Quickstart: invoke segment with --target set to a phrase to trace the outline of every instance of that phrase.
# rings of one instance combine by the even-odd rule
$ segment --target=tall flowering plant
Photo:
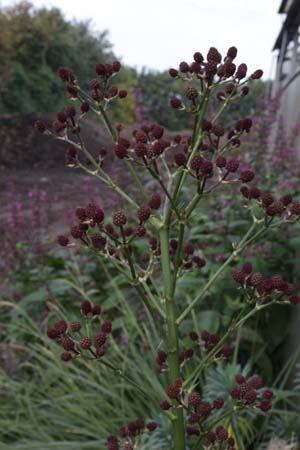
[[[181,62],[178,69],[169,69],[170,77],[181,79],[186,85],[185,94],[170,98],[170,106],[190,115],[193,121],[193,130],[190,136],[176,135],[169,140],[160,124],[143,125],[128,137],[121,126],[112,125],[107,111],[111,103],[125,98],[127,93],[112,82],[122,66],[117,62],[96,65],[96,78],[91,80],[89,92],[82,90],[74,73],[69,68],[60,68],[58,73],[77,108],[71,103],[64,111],[58,112],[51,131],[40,120],[35,124],[38,130],[67,144],[66,165],[81,169],[111,188],[123,201],[123,208],[108,212],[91,202],[75,210],[76,223],[71,227],[70,235],[58,235],[58,243],[64,247],[79,247],[96,255],[108,263],[108,267],[119,272],[129,285],[133,287],[156,327],[161,338],[156,357],[154,377],[164,375],[168,381],[165,387],[165,398],[160,398],[156,392],[149,392],[142,382],[138,383],[123,369],[111,352],[106,352],[114,335],[113,324],[106,320],[99,304],[94,304],[86,297],[80,305],[81,319],[68,323],[63,320],[54,323],[47,333],[63,349],[61,360],[75,363],[80,358],[98,360],[103,366],[119,375],[141,395],[145,397],[171,421],[173,449],[235,449],[235,441],[227,425],[232,413],[250,409],[264,414],[272,408],[273,391],[264,388],[259,374],[247,379],[240,374],[230,392],[232,401],[228,404],[216,391],[213,401],[205,401],[198,385],[207,366],[231,358],[235,333],[250,317],[275,304],[299,304],[300,298],[295,292],[295,286],[277,273],[267,279],[246,261],[235,267],[245,248],[272,230],[298,222],[300,218],[300,203],[293,200],[289,193],[282,193],[280,199],[252,184],[256,174],[250,167],[240,167],[238,156],[243,136],[251,131],[252,122],[251,118],[242,118],[228,131],[217,121],[231,102],[240,101],[248,94],[251,83],[262,77],[262,70],[257,70],[247,77],[247,64],[236,65],[237,48],[231,47],[223,59],[216,48],[211,47],[205,59],[200,52],[196,52],[191,63]],[[191,271],[198,272],[206,263],[202,249],[197,249],[189,240],[189,231],[203,201],[210,195],[216,193],[222,206],[221,190],[225,184],[241,184],[240,193],[249,217],[249,230],[236,242],[232,242],[232,253],[221,262],[217,271],[201,282],[193,299],[187,301],[178,294],[178,283]],[[189,329],[190,347],[183,348],[182,326],[192,313],[197,315],[196,309],[222,274],[233,266],[232,276],[243,301],[222,337],[203,329],[200,333]],[[114,154],[132,178],[132,183],[137,189],[122,189],[105,169],[106,150],[101,149],[98,155],[92,154],[86,146],[81,134],[83,118],[92,111],[104,122],[111,137]],[[155,432],[158,423],[140,418],[132,421],[107,438],[107,450],[131,450],[138,447],[141,434]],[[217,98],[220,104],[210,121],[206,118],[208,107]],[[141,239],[148,248],[146,253],[141,251]]]

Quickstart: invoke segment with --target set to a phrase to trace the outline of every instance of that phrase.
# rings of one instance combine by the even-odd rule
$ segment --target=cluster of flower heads
[[[173,78],[180,78],[190,83],[185,92],[185,96],[191,103],[191,107],[187,108],[179,97],[175,97],[170,100],[171,106],[175,108],[187,109],[191,111],[197,111],[197,102],[201,96],[201,92],[194,87],[193,81],[199,80],[209,86],[215,81],[215,84],[222,86],[224,84],[224,89],[217,92],[216,97],[221,101],[225,101],[228,97],[239,96],[246,96],[249,92],[249,86],[245,83],[251,80],[256,80],[262,78],[263,71],[259,69],[254,72],[247,78],[247,66],[244,62],[237,66],[233,61],[237,55],[237,49],[230,46],[224,59],[216,48],[211,47],[208,52],[205,60],[204,56],[199,52],[194,53],[192,62],[188,64],[185,60],[180,63],[178,69],[172,68],[169,71],[169,75]]]
[[[196,356],[198,351],[201,350],[201,354],[204,352],[209,352],[215,348],[220,341],[220,337],[216,334],[210,333],[206,330],[204,330],[199,337],[198,332],[192,331],[188,334],[190,338],[193,343],[193,345],[179,352],[179,358],[180,364],[182,364]],[[167,359],[168,355],[166,351],[161,350],[157,352],[156,359],[156,368],[158,373],[161,373],[167,370]],[[215,359],[225,358],[229,358],[233,353],[234,349],[232,345],[224,345],[218,349],[215,355]]]
[[[226,429],[222,426],[219,426],[214,430],[209,431],[205,434],[204,443],[206,449],[227,450],[236,450],[234,446],[235,446],[235,440],[231,435],[230,437]]]
[[[157,427],[157,423],[153,421],[149,422],[146,425],[143,419],[139,418],[134,421],[130,422],[125,426],[120,427],[119,432],[119,437],[112,435],[107,438],[107,450],[134,450],[135,439],[143,433],[155,431]]]
[[[293,198],[291,194],[287,194],[281,197],[276,201],[273,194],[269,192],[262,193],[256,186],[247,187],[249,186],[241,186],[240,191],[243,196],[246,200],[245,206],[251,200],[255,200],[260,206],[264,212],[267,216],[272,217],[279,216],[287,220],[292,219],[298,220],[300,215],[300,201],[293,201]]]
[[[257,375],[248,380],[244,376],[240,374],[236,376],[237,385],[231,389],[230,394],[232,398],[236,404],[242,407],[254,407],[259,409],[263,412],[269,411],[272,407],[273,390],[267,389],[262,389],[262,381],[261,377]]]
[[[121,65],[119,61],[115,61],[111,64],[97,64],[95,70],[97,77],[90,81],[90,89],[88,94],[82,91],[79,85],[75,75],[71,69],[64,67],[58,68],[58,75],[65,84],[67,93],[71,99],[75,99],[81,101],[80,110],[81,114],[79,120],[84,114],[89,112],[92,107],[100,104],[104,106],[108,103],[115,99],[124,99],[127,95],[127,91],[122,89],[120,91],[117,86],[111,84],[111,80],[121,70]],[[80,130],[79,125],[79,121],[76,122],[76,108],[72,105],[68,105],[64,111],[59,111],[56,115],[56,119],[52,124],[52,131],[56,134],[69,130],[75,132]],[[36,129],[42,133],[47,132],[47,127],[43,121],[36,121],[35,125]]]
[[[260,272],[253,272],[253,268],[251,262],[245,262],[241,268],[235,268],[232,273],[233,280],[245,289],[249,290],[249,295],[256,299],[259,298],[260,302],[266,303],[271,300],[282,303],[284,302],[296,305],[300,303],[300,296],[294,294],[295,288],[294,284],[288,282],[283,279],[282,275],[276,274],[268,278],[264,278]]]
[[[132,226],[128,224],[128,215],[122,210],[118,210],[113,213],[111,222],[104,224],[105,218],[105,214],[102,208],[93,203],[89,203],[84,207],[78,207],[75,212],[78,222],[72,225],[70,230],[70,234],[73,239],[78,240],[84,245],[97,251],[114,258],[121,259],[128,256],[124,251],[125,247],[132,254],[134,239],[145,237],[147,233],[146,223],[152,214],[160,208],[162,200],[161,196],[156,193],[149,196],[149,201],[138,208],[136,212],[136,225]],[[187,242],[184,246],[180,263],[181,267],[186,270],[194,267],[199,269],[205,266],[205,260],[196,253],[196,248],[191,242]],[[150,235],[148,239],[149,245],[149,252],[141,255],[142,262],[148,263],[152,256],[160,257],[160,245],[157,237]],[[57,238],[58,243],[64,247],[70,245],[70,238],[66,235],[59,235]],[[178,241],[175,239],[170,239],[170,252],[175,257]]]
[[[82,325],[79,321],[73,320],[69,324],[64,320],[60,320],[47,330],[47,336],[51,339],[56,341],[64,350],[61,354],[61,359],[66,362],[80,356],[85,356],[87,352],[95,358],[100,358],[104,356],[106,351],[106,344],[112,329],[112,323],[108,321],[103,321],[100,325],[98,331],[91,336],[82,334]],[[99,325],[99,317],[101,313],[101,306],[98,304],[92,305],[89,300],[83,300],[81,304],[81,313],[85,320],[91,323],[95,322]]]

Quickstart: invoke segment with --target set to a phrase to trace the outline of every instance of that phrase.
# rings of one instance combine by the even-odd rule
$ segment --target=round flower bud
[[[127,220],[127,218],[123,211],[119,210],[113,214],[113,221],[114,225],[121,227],[122,226],[126,224]]]
[[[61,353],[60,357],[62,361],[67,362],[71,360],[72,358],[72,354],[68,352],[64,352],[62,353]]]
[[[239,162],[235,159],[231,159],[227,162],[226,166],[226,170],[227,168],[228,172],[236,172],[239,166]]]
[[[251,74],[251,78],[254,80],[260,79],[263,75],[263,71],[260,69],[256,70],[255,72]]]
[[[120,62],[116,60],[116,62],[115,60],[112,64],[112,67],[114,72],[119,72],[121,68],[121,64]]]
[[[81,327],[81,326],[80,322],[76,321],[72,321],[70,324],[70,329],[72,332],[76,332],[80,331]]]
[[[118,96],[119,94],[119,98],[121,99],[126,98],[128,94],[127,90],[123,90],[125,89],[121,90],[120,89]]]
[[[141,223],[144,222],[149,219],[151,212],[151,210],[149,206],[147,205],[144,205],[140,206],[137,212],[137,217],[138,219]]]
[[[96,350],[96,357],[99,358],[103,357],[106,351],[104,347],[97,347]]]
[[[232,60],[234,60],[236,58],[237,54],[237,48],[233,46],[229,48],[227,52],[227,57],[231,59]]]
[[[157,428],[158,424],[155,422],[149,422],[147,425],[147,429],[151,432],[152,432]]]
[[[189,395],[188,400],[188,404],[194,406],[195,406],[199,405],[201,401],[201,397],[199,393],[197,392],[193,392]]]
[[[166,392],[167,394],[170,399],[175,399],[179,396],[180,392],[180,387],[175,385],[170,385],[166,390]]]
[[[186,163],[186,157],[184,153],[179,152],[174,155],[174,161],[176,165],[180,166],[184,166]]]
[[[271,401],[267,399],[263,399],[259,404],[259,409],[260,407],[261,411],[265,412],[269,411],[272,407],[272,405]]]
[[[193,56],[195,62],[200,63],[198,64],[202,64],[204,60],[204,59],[203,55],[199,52],[195,52]]]
[[[247,65],[243,63],[239,65],[236,73],[236,78],[240,80],[242,79],[246,76],[247,72]]]
[[[187,62],[182,62],[179,64],[179,68],[182,73],[187,73],[189,70],[189,66]]]
[[[170,104],[173,108],[177,109],[181,107],[182,105],[182,104],[181,100],[175,97],[170,100]]]
[[[255,176],[255,173],[251,170],[246,170],[242,172],[241,173],[239,178],[242,182],[246,183],[249,182],[253,180]]]
[[[90,108],[90,105],[88,101],[83,101],[81,105],[81,112],[84,113],[88,112]]]
[[[226,157],[225,157],[221,155],[217,157],[216,161],[216,165],[217,167],[222,168],[226,166],[226,161],[227,163]]]
[[[44,122],[39,120],[37,121],[36,121],[34,125],[35,129],[39,131],[40,133],[44,133],[46,130],[46,126]]]
[[[61,341],[61,345],[65,351],[70,351],[74,350],[75,346],[75,344],[73,340],[71,338],[67,337],[63,337]]]
[[[195,100],[198,96],[199,94],[197,89],[191,86],[187,88],[185,93],[187,98],[190,100]]]
[[[81,336],[80,343],[80,347],[83,349],[88,349],[92,346],[92,342],[90,338],[87,336],[83,336],[82,338]]]
[[[89,300],[83,300],[81,304],[81,310],[82,314],[86,316],[92,312],[92,306]]]
[[[67,246],[69,242],[69,241],[68,237],[63,235],[59,235],[58,237],[57,235],[57,241],[59,244],[59,245],[63,246]]]
[[[178,70],[174,69],[175,68],[170,68],[169,70],[169,74],[172,78],[176,78],[178,75]]]
[[[161,204],[161,196],[158,194],[153,194],[150,199],[149,201],[149,205],[151,209],[159,210],[158,209],[160,208]]]

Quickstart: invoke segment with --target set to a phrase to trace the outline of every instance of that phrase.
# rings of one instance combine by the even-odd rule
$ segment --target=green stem
[[[176,324],[176,307],[173,292],[173,287],[170,256],[169,245],[169,224],[164,223],[160,231],[161,259],[162,272],[164,287],[164,293],[166,304],[167,343],[168,362],[170,377],[170,383],[173,384],[176,379],[180,377],[179,355],[178,328]],[[174,400],[174,418],[172,422],[174,450],[185,450],[185,435],[183,411],[182,408],[178,408],[176,400]]]
[[[113,141],[116,142],[117,140],[117,135],[110,122],[105,110],[104,109],[102,105],[99,105],[99,111],[104,123]]]
[[[130,172],[139,191],[145,201],[149,200],[148,199],[148,196],[137,174],[130,160],[126,159],[125,158],[125,163]]]
[[[251,226],[248,231],[240,242],[236,249],[234,250],[230,256],[208,281],[202,290],[199,294],[190,304],[177,319],[177,325],[179,325],[194,307],[196,303],[202,299],[206,294],[210,287],[219,276],[227,267],[231,262],[244,248],[250,241],[246,241],[250,235],[255,228],[257,224],[254,222]],[[259,236],[257,232],[255,236]]]

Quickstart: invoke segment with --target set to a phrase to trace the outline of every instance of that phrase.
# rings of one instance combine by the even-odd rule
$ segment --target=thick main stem
[[[164,293],[166,304],[166,315],[167,335],[166,339],[168,358],[168,362],[170,374],[170,383],[173,384],[176,379],[180,377],[179,358],[178,329],[176,322],[177,316],[173,290],[173,281],[171,269],[169,243],[169,224],[165,222],[160,231],[161,261],[164,289]],[[185,434],[183,412],[182,408],[178,408],[176,400],[173,405],[177,407],[174,410],[174,418],[172,421],[174,448],[174,450],[185,450]]]

